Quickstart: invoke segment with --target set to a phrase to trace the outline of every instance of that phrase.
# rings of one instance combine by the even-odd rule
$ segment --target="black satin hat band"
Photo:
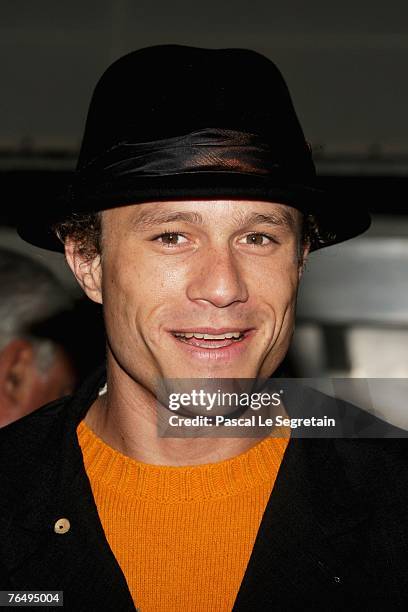
[[[282,165],[278,163],[270,145],[256,133],[229,129],[205,128],[179,136],[150,141],[136,142],[122,141],[106,151],[80,169],[76,177],[82,183],[95,179],[112,182],[123,177],[156,177],[186,174],[211,173],[228,173],[271,176],[284,181],[286,173]],[[293,165],[290,171],[293,177]]]

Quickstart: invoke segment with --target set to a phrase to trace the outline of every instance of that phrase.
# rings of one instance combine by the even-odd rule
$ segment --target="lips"
[[[249,329],[244,330],[237,328],[194,328],[196,329],[180,330],[176,330],[171,332],[174,337],[180,342],[187,344],[193,347],[208,349],[221,349],[238,343],[242,341]]]
[[[166,330],[174,334],[177,333],[194,333],[203,334],[218,335],[237,332],[242,333],[248,331],[253,328],[243,328],[238,325],[237,326],[221,327],[222,328],[208,327],[209,326],[203,327],[191,327],[187,328],[181,327],[177,329],[168,329]]]
[[[188,338],[178,337],[176,336],[179,341],[189,344],[191,346],[195,346],[197,347],[211,349],[224,347],[229,346],[240,341],[242,337],[237,339],[233,338],[228,338],[216,340],[214,339],[194,338],[196,337]]]
[[[177,354],[182,355],[189,360],[193,360],[197,364],[202,364],[206,366],[225,367],[230,367],[236,360],[240,360],[241,364],[256,334],[256,328],[242,328],[236,327],[214,328],[203,327],[199,328],[166,329],[175,345],[177,351],[174,355],[175,361]],[[225,335],[234,335],[237,331],[240,334],[238,338],[230,337],[225,337]],[[223,339],[214,339],[213,336],[220,336],[224,336]],[[212,336],[212,338],[196,337],[202,335]],[[186,339],[186,334],[193,335]]]
[[[193,332],[174,332],[174,336],[187,339],[194,337],[198,339],[210,340],[214,340],[233,339],[231,338],[238,339],[243,333],[239,331],[229,332],[222,334],[206,334],[195,331]]]

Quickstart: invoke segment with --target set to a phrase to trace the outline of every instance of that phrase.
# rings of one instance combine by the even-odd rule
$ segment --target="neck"
[[[242,437],[235,438],[209,437],[209,428],[202,429],[198,432],[201,437],[160,437],[158,429],[158,419],[167,419],[173,413],[158,403],[156,397],[144,386],[134,380],[115,363],[108,359],[107,376],[107,391],[94,402],[84,419],[87,425],[107,444],[124,455],[149,464],[174,466],[195,465],[222,461],[241,454],[256,444],[268,434],[266,429],[264,436],[246,438]]]

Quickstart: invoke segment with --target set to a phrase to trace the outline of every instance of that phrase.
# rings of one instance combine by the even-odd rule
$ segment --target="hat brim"
[[[67,218],[73,213],[89,213],[132,204],[160,201],[236,199],[242,200],[265,201],[292,206],[306,214],[314,214],[325,241],[313,243],[311,251],[342,242],[359,235],[369,228],[371,221],[369,213],[359,205],[353,206],[352,213],[345,211],[344,200],[338,201],[334,195],[311,186],[299,184],[279,184],[269,176],[229,172],[201,172],[199,173],[184,173],[165,176],[127,176],[118,181],[91,184],[78,181],[72,184],[65,195],[55,202],[55,207],[42,212],[36,211],[34,216],[29,216],[19,224],[17,230],[21,238],[38,247],[63,253],[64,247],[52,229],[54,224]]]

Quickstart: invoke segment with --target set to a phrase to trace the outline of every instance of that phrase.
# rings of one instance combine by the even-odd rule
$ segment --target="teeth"
[[[231,339],[233,338],[237,339],[241,337],[242,333],[238,331],[236,332],[231,332],[224,334],[215,335],[198,333],[199,332],[188,333],[176,332],[174,335],[178,337],[183,337],[187,339],[194,337],[198,339],[215,340]]]

